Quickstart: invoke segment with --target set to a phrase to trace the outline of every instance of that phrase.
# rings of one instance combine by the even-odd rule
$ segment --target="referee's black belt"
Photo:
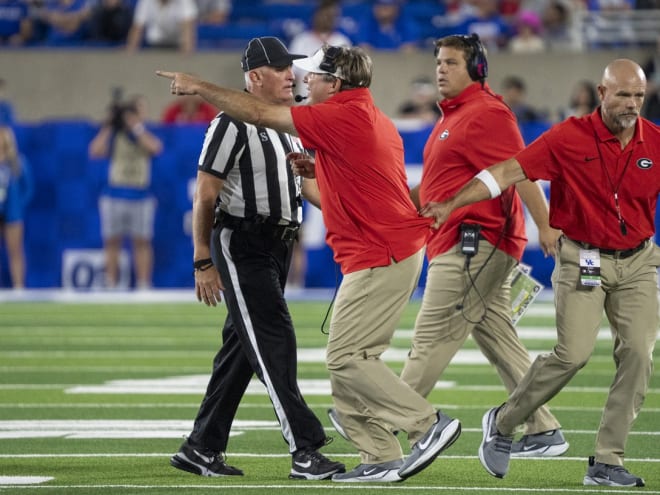
[[[588,243],[574,240],[573,241],[581,247],[585,249],[598,249],[601,255],[607,255],[615,257],[613,258],[624,259],[630,257],[635,254],[642,250],[646,247],[649,240],[645,240],[637,246],[629,249],[621,250],[607,249],[598,247]]]
[[[298,223],[280,224],[269,217],[258,215],[248,218],[242,218],[233,216],[221,210],[216,210],[216,225],[229,228],[233,230],[258,234],[268,237],[285,241],[296,240],[300,226]]]

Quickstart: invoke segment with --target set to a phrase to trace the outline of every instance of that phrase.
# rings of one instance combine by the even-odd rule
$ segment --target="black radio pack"
[[[468,257],[472,257],[478,253],[478,249],[481,226],[477,224],[462,223],[460,227],[461,231],[461,252]]]

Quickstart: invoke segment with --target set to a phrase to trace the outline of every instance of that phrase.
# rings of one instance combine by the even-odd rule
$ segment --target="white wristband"
[[[479,180],[488,188],[491,198],[494,198],[500,195],[502,191],[493,175],[486,169],[484,169],[477,174],[474,178]]]

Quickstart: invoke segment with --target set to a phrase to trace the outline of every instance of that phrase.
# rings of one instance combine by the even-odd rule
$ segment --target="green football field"
[[[499,480],[487,474],[480,464],[476,453],[481,439],[481,418],[485,410],[502,402],[506,396],[496,374],[469,339],[429,398],[436,406],[462,421],[462,436],[426,470],[400,484],[344,484],[288,480],[290,458],[263,385],[253,382],[238,411],[228,451],[229,463],[246,471],[242,478],[202,478],[171,468],[168,461],[190,429],[218,346],[224,307],[211,308],[192,302],[122,302],[119,296],[115,302],[89,303],[0,301],[0,493],[27,495],[146,494],[346,494],[489,494],[660,493],[660,384],[656,371],[644,406],[628,442],[626,468],[646,479],[646,488],[584,487],[582,483],[614,367],[611,356],[611,339],[605,320],[592,360],[549,405],[562,424],[571,448],[562,458],[535,460],[513,459],[508,476]],[[325,412],[331,405],[327,372],[323,363],[326,336],[319,330],[329,302],[300,301],[289,304],[298,334],[300,386],[307,400],[335,441],[322,451],[352,468],[360,461],[353,447],[333,432]],[[517,326],[532,355],[550,350],[555,342],[552,304],[537,301]],[[409,343],[418,303],[413,300],[400,323],[392,348],[383,358],[395,370],[399,372]],[[410,449],[401,434],[405,453]]]

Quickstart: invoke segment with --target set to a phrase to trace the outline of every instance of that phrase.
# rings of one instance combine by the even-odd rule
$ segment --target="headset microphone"
[[[296,95],[295,94],[294,100],[299,103],[308,98],[308,96]]]

